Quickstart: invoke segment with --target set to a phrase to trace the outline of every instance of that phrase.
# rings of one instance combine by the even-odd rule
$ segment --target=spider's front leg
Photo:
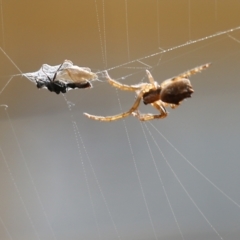
[[[163,103],[159,101],[157,102],[151,103],[151,105],[157,109],[159,112],[160,110],[160,114],[149,114],[151,113],[146,114],[142,114],[138,111],[132,112],[132,114],[135,118],[136,117],[141,121],[147,121],[155,119],[161,119],[167,117],[167,112],[165,108]]]
[[[141,89],[141,84],[137,85],[130,85],[122,84],[119,82],[115,80],[111,79],[107,71],[105,71],[106,77],[110,85],[111,84],[113,86],[122,90],[131,91],[136,91]]]
[[[151,74],[147,69],[146,71],[149,81],[152,85],[154,89],[157,89],[158,85],[159,84],[155,81],[154,80],[154,79]]]

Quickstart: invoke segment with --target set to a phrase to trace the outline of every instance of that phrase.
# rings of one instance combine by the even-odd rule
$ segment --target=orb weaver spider
[[[210,66],[210,63],[209,63],[196,67],[181,74],[175,77],[168,79],[164,81],[159,85],[154,79],[149,71],[147,69],[146,72],[150,83],[142,83],[134,85],[126,85],[119,82],[110,78],[106,70],[106,77],[109,83],[113,86],[122,90],[135,91],[137,95],[137,97],[134,103],[131,108],[127,111],[116,115],[110,116],[97,116],[84,113],[87,117],[94,120],[105,121],[113,121],[132,115],[142,121],[146,121],[156,119],[161,119],[167,117],[166,107],[176,108],[186,98],[190,98],[194,91],[190,81],[188,78],[192,75],[200,72]],[[142,99],[145,105],[150,104],[160,112],[159,114],[152,114],[148,113],[142,114],[137,110]]]

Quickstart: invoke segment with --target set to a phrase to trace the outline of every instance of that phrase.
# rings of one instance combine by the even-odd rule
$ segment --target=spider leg
[[[147,75],[150,83],[151,83],[154,89],[157,89],[157,85],[158,85],[156,81],[154,81],[154,79],[151,74],[147,69],[146,71]]]
[[[159,101],[155,102],[150,104],[157,109],[159,112],[160,110],[160,114],[149,114],[151,113],[145,114],[140,114],[140,112],[138,111],[132,112],[132,114],[133,116],[138,118],[141,121],[147,121],[155,119],[161,119],[167,117],[167,112],[165,108],[165,104],[163,102]]]
[[[173,104],[165,103],[164,101],[164,107],[169,107],[173,109],[177,108],[181,103],[180,101],[178,104]]]
[[[206,69],[207,68],[211,65],[211,63],[207,63],[207,64],[202,65],[194,68],[183,73],[171,79],[173,81],[178,80],[182,78],[188,78],[192,75],[197,74],[195,73],[200,73],[201,71]]]
[[[95,120],[104,121],[113,121],[118,120],[122,118],[124,118],[128,116],[137,109],[141,101],[141,100],[143,93],[144,92],[140,92],[140,93],[134,103],[132,107],[126,112],[111,116],[105,116],[107,117],[102,116],[98,116],[87,114],[89,113],[84,113],[84,115],[91,119]]]
[[[122,84],[119,82],[115,80],[111,79],[107,71],[105,71],[106,77],[109,83],[110,84],[115,87],[121,89],[121,90],[132,91],[140,90],[141,88],[141,84],[137,85],[128,85]]]

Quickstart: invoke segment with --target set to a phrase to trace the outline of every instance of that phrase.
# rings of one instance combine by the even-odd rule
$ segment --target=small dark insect
[[[120,119],[128,116],[131,114],[137,118],[142,121],[165,118],[167,115],[166,107],[176,108],[186,98],[190,98],[194,91],[190,82],[188,78],[192,75],[202,71],[210,66],[210,63],[194,68],[181,74],[176,77],[166,80],[159,85],[153,78],[150,72],[146,70],[147,75],[150,83],[142,83],[134,85],[128,85],[122,84],[110,78],[107,72],[106,73],[108,81],[111,85],[118,88],[122,90],[135,91],[137,95],[137,98],[134,103],[132,107],[127,112],[121,113],[117,115],[104,117],[100,116],[91,115],[87,113],[84,113],[86,116],[92,119],[102,121],[112,121]],[[142,98],[144,104],[150,104],[160,112],[160,114],[152,114],[148,113],[146,114],[142,114],[137,110],[140,104]]]
[[[63,83],[59,81],[55,81],[58,71],[60,70],[63,64],[62,63],[56,71],[52,79],[48,76],[48,74],[43,70],[43,66],[42,69],[43,73],[44,72],[48,79],[48,82],[38,81],[37,82],[37,88],[40,88],[47,87],[47,88],[50,92],[54,92],[58,94],[61,92],[64,93],[66,93],[67,89],[66,84]]]
[[[66,93],[68,90],[78,88],[89,88],[93,87],[89,80],[95,80],[97,79],[97,75],[95,73],[91,72],[91,69],[74,65],[71,61],[67,60],[65,60],[58,68],[51,79],[42,66],[41,70],[46,76],[48,78],[42,79],[38,79],[38,78],[34,81],[36,81],[37,88],[47,88],[50,92],[54,92],[57,94],[62,93]]]

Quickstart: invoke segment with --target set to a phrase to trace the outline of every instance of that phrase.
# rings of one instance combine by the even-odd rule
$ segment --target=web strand
[[[193,204],[198,211],[202,216],[204,219],[212,229],[218,236],[221,240],[223,240],[223,238],[215,228],[209,220],[205,215],[197,204],[187,190],[184,186],[174,170],[173,169],[169,162],[163,153],[159,145],[155,139],[152,134],[151,135],[149,130],[148,130],[150,135],[152,138],[155,144],[159,151],[166,163],[169,168],[180,185],[188,197],[189,199]],[[147,127],[146,124],[145,126]]]
[[[107,61],[107,50],[106,35],[106,28],[105,17],[106,19],[105,12],[105,0],[102,0],[103,8],[102,7],[103,11],[103,31],[104,47],[104,56],[105,62],[105,66],[106,68],[108,64]]]
[[[13,65],[13,67],[14,65],[16,69],[22,74],[24,73],[20,70],[20,69],[9,56],[3,49],[1,46],[0,49],[3,53]]]
[[[229,34],[227,34],[229,38],[230,38],[237,42],[238,43],[240,43],[240,40],[234,37]]]
[[[14,76],[11,76],[10,78],[4,86],[0,92],[0,96],[2,93],[11,81],[12,80]]]
[[[215,33],[216,34],[209,35],[205,37],[194,40],[189,41],[185,43],[175,46],[174,47],[163,50],[160,51],[143,57],[131,61],[115,66],[107,69],[105,70],[109,71],[126,66],[127,65],[134,63],[138,61],[141,61],[149,58],[154,57],[158,55],[172,51],[180,48],[185,47],[189,45],[197,43],[214,38],[220,36],[230,33],[235,31],[240,30],[240,26],[238,26],[238,27]]]
[[[127,0],[125,0],[125,8],[126,22],[126,31],[127,45],[128,60],[129,62],[130,60],[130,54],[129,39],[129,33],[128,26],[129,28],[128,19],[128,4]]]
[[[158,43],[158,47],[160,47],[160,26],[159,11],[159,0],[155,0],[157,1],[157,8],[156,6],[157,10],[157,29]]]
[[[33,188],[37,197],[39,203],[44,216],[48,226],[54,239],[56,240],[56,236],[54,231],[50,223],[50,221],[44,207],[38,191],[35,183],[29,168],[25,157],[19,141],[14,128],[10,117],[8,113],[7,109],[5,109],[9,124],[10,124],[12,131],[13,134],[19,150],[21,157],[23,161],[28,174],[30,180]]]
[[[131,155],[134,165],[136,173],[140,188],[143,199],[145,206],[149,219],[153,232],[154,235],[156,240],[158,240],[158,239],[155,228],[153,222],[152,217],[150,213],[149,207],[147,202],[143,187],[139,172],[136,161],[132,146],[130,138],[126,124],[125,119],[122,119],[126,135],[130,151]],[[116,92],[119,105],[121,113],[122,111],[123,113],[122,105],[118,94],[118,90],[116,88]]]
[[[97,20],[97,24],[98,28],[99,36],[100,43],[102,56],[103,63],[106,67],[104,52],[104,49],[103,44],[101,30],[99,16],[97,2],[97,0],[95,0],[95,5]]]
[[[8,229],[3,220],[1,216],[0,217],[0,221],[7,235],[10,240],[14,240],[13,239]],[[1,149],[0,147],[0,151],[3,151]]]
[[[93,167],[92,162],[89,155],[82,137],[75,120],[73,115],[71,114],[72,125],[73,125],[75,135],[79,151],[80,151],[80,142],[81,142],[83,148],[89,164],[92,171],[99,190],[104,203],[108,213],[110,219],[112,223],[116,234],[119,240],[121,240],[121,238],[118,229],[114,220],[108,204],[105,196],[102,189],[95,171]],[[99,239],[101,239],[99,224],[97,218],[93,202],[90,189],[88,184],[89,191],[92,207],[94,214],[94,216],[98,230]],[[69,111],[70,111],[71,113],[73,104],[67,100],[66,96],[63,93],[62,95],[68,106]],[[83,162],[82,160],[82,163],[84,166]]]
[[[215,4],[214,2],[215,7],[214,5],[215,11],[215,21],[219,20],[218,19],[218,0],[215,0]]]
[[[27,208],[27,206],[21,194],[18,186],[13,175],[8,163],[4,154],[0,146],[0,151],[9,174],[11,178],[11,179],[16,191],[22,205],[26,214],[32,228],[34,232],[34,233],[38,240],[40,240],[40,237],[35,225],[29,212]],[[9,233],[8,230],[7,232]],[[9,236],[11,236],[10,234]]]
[[[87,188],[93,214],[97,229],[98,234],[98,238],[101,239],[101,237],[99,225],[97,218],[96,212],[94,206],[93,200],[91,192],[87,175],[83,158],[82,153],[80,146],[80,141],[83,145],[83,140],[82,138],[76,122],[73,115],[72,114],[72,106],[74,106],[74,104],[73,104],[67,100],[66,96],[62,94],[63,97],[68,107],[69,111],[71,114],[71,120],[75,138],[78,150],[78,152],[82,167]]]
[[[158,129],[151,123],[149,123],[153,128],[156,132],[158,132],[161,137],[179,154],[194,170],[208,182],[217,190],[230,201],[236,206],[239,208],[240,208],[240,205],[230,197],[222,190],[207,177],[195,166],[175,147]]]
[[[5,35],[4,22],[3,9],[3,5],[2,0],[0,0],[0,8],[1,18],[1,22],[2,36],[2,46],[4,50],[5,48]]]
[[[179,232],[182,239],[185,240],[181,229],[179,223],[175,214],[171,203],[166,190],[160,173],[157,166],[155,159],[147,137],[145,131],[143,127],[143,124],[144,124],[144,127],[148,130],[151,137],[153,137],[151,133],[147,127],[146,124],[147,123],[142,123],[140,121],[141,128],[146,142],[148,147],[148,149],[150,153],[154,166],[157,172],[158,177],[164,193],[168,204],[172,214],[175,222],[177,226]],[[163,154],[162,152],[161,150],[161,154]]]
[[[191,41],[191,0],[188,0],[188,27],[189,41]]]
[[[77,144],[78,151],[80,159],[84,174],[85,180],[87,187],[90,200],[93,213],[95,222],[97,227],[98,235],[99,239],[101,239],[99,224],[97,218],[96,213],[93,202],[92,195],[90,189],[90,188],[86,171],[83,159],[82,153],[81,151],[79,138],[81,138],[81,136],[78,128],[76,122],[72,121],[73,128],[75,137]],[[82,142],[82,139],[81,140]]]

